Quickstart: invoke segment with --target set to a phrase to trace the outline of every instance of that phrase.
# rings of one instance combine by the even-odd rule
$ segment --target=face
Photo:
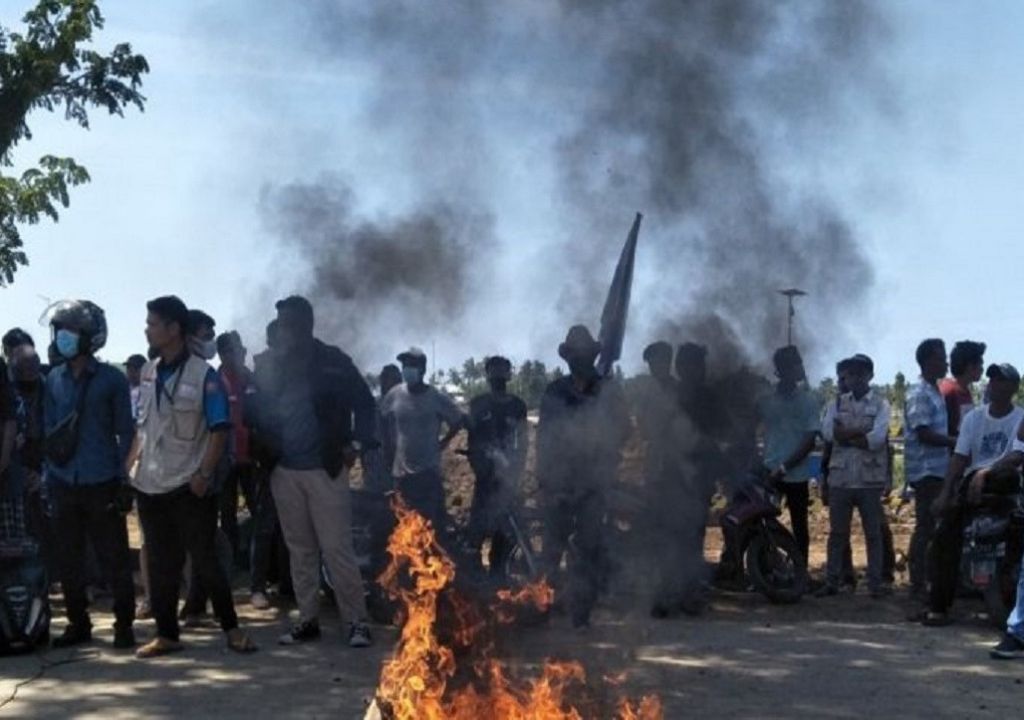
[[[777,376],[781,382],[789,384],[796,384],[803,381],[806,376],[802,360],[796,359],[781,364],[777,369]]]
[[[130,385],[134,387],[139,385],[141,381],[141,367],[137,366],[128,366],[126,369],[126,375]]]
[[[983,374],[984,363],[983,358],[976,363],[967,366],[965,373],[969,382],[978,382],[981,378]]]
[[[13,351],[11,360],[14,373],[14,378],[16,382],[23,383],[29,383],[34,382],[39,379],[41,370],[41,362],[39,357],[35,351],[31,346],[20,346]]]
[[[180,325],[176,322],[168,322],[158,315],[151,312],[147,314],[145,335],[149,346],[159,352],[173,343],[176,338],[180,337],[181,332]]]
[[[568,354],[566,361],[572,375],[579,377],[584,377],[590,374],[593,369],[596,359],[596,355]]]
[[[684,357],[676,363],[677,376],[682,383],[693,386],[697,386],[703,384],[706,378],[706,360],[702,357],[693,356],[695,357]]]
[[[651,375],[657,378],[665,378],[669,377],[671,370],[671,358],[664,355],[656,355],[649,360],[648,364]]]
[[[425,367],[418,364],[403,363],[402,368],[402,376],[407,385],[414,386],[421,384],[423,381],[425,373]]]
[[[944,346],[938,346],[925,361],[922,374],[929,378],[936,379],[944,377],[948,371],[948,365],[946,353]]]
[[[847,385],[850,391],[857,395],[863,395],[870,387],[870,383],[873,376],[871,372],[865,367],[861,366],[855,366],[850,368],[845,372]]]
[[[1018,388],[1018,383],[1001,378],[993,378],[988,385],[988,392],[990,401],[995,403],[1004,404],[1012,401],[1012,399]]]
[[[492,391],[499,392],[505,392],[510,377],[510,369],[504,366],[493,367],[487,371],[487,381]]]

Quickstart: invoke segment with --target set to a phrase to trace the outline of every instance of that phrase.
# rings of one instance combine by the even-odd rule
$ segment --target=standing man
[[[544,497],[545,531],[543,559],[549,578],[554,578],[572,536],[575,550],[569,558],[569,605],[573,627],[580,629],[588,628],[592,610],[607,579],[608,563],[603,524],[607,492],[616,475],[621,458],[621,450],[631,431],[629,412],[619,386],[609,379],[600,376],[595,365],[601,346],[583,325],[571,327],[558,352],[568,365],[570,374],[557,379],[548,385],[542,398],[538,431],[537,468],[538,480]]]
[[[872,598],[879,599],[887,593],[883,585],[884,556],[882,496],[888,482],[888,431],[890,408],[886,399],[871,389],[870,382],[873,377],[873,361],[866,355],[858,354],[844,361],[842,371],[849,390],[828,406],[822,428],[822,436],[831,446],[828,479],[829,518],[830,522],[826,583],[820,594],[837,595],[844,568],[844,555],[848,551],[853,508],[858,510],[866,539],[868,562],[868,586]]]
[[[485,372],[490,392],[474,397],[470,404],[468,447],[470,463],[476,479],[468,529],[469,546],[474,558],[479,561],[484,540],[490,538],[489,568],[492,576],[503,577],[505,564],[514,542],[500,521],[514,504],[525,463],[528,444],[527,429],[527,408],[522,398],[508,392],[507,386],[512,374],[512,363],[503,356],[491,356],[485,360]]]
[[[953,436],[958,435],[962,419],[974,408],[973,385],[980,380],[984,367],[985,343],[966,340],[955,343],[949,357],[951,378],[944,378],[938,382],[939,391],[945,401],[949,423],[948,435]]]
[[[431,521],[439,539],[443,544],[447,539],[448,514],[446,510],[441,461],[441,452],[467,424],[467,418],[451,398],[425,382],[426,370],[426,354],[418,348],[413,347],[397,356],[405,383],[395,386],[381,402],[381,412],[394,452],[392,472],[397,490],[408,505]],[[446,434],[441,436],[442,425],[446,426]]]
[[[138,510],[146,540],[151,590],[150,604],[158,634],[136,654],[143,659],[181,650],[177,609],[181,578],[187,552],[203,589],[209,594],[230,650],[247,653],[257,649],[246,634],[240,630],[227,577],[217,559],[215,548],[217,500],[210,487],[225,447],[230,426],[228,402],[216,370],[189,348],[188,336],[206,343],[205,337],[182,301],[173,295],[154,299],[147,304],[146,335],[149,345],[159,353],[158,359],[147,364],[143,371],[138,432],[128,466],[139,463],[133,483],[137,491]],[[206,319],[212,333],[212,320]]]
[[[245,565],[244,558],[239,558],[241,553],[237,515],[240,490],[251,515],[255,518],[256,512],[254,499],[252,466],[249,447],[249,429],[245,421],[245,401],[253,381],[252,373],[246,366],[247,351],[238,333],[232,331],[221,335],[216,339],[217,350],[221,363],[219,374],[228,398],[232,429],[228,444],[225,482],[220,491],[220,524],[231,545],[235,565]]]
[[[134,590],[125,514],[132,506],[125,462],[134,434],[127,381],[120,371],[95,359],[94,354],[106,344],[107,328],[104,311],[90,301],[63,301],[54,308],[50,321],[55,347],[65,362],[52,370],[47,379],[43,406],[47,449],[46,469],[53,502],[53,524],[68,623],[62,635],[54,640],[54,647],[67,647],[92,640],[85,579],[87,538],[104,566],[114,597],[115,630],[114,647],[124,649],[134,647]]]
[[[394,461],[394,446],[380,411],[383,400],[394,387],[402,383],[402,374],[397,365],[387,364],[382,369],[378,377],[380,392],[376,417],[376,433],[382,446],[364,449],[360,458],[364,476],[364,488],[379,493],[384,493],[394,488],[391,474]]]
[[[133,354],[125,361],[125,369],[130,391],[132,414],[133,420],[137,420],[138,416],[139,404],[141,396],[141,372],[147,360],[142,354]]]
[[[992,468],[1014,450],[1014,441],[1024,419],[1024,410],[1013,403],[1013,399],[1020,385],[1020,374],[1011,364],[991,364],[986,372],[990,402],[967,413],[962,422],[956,444],[941,491],[931,510],[937,521],[929,550],[929,608],[922,622],[927,625],[946,625],[950,620],[949,611],[952,606],[958,585],[964,526],[970,506],[984,489],[1005,484],[1015,496],[1020,490],[1020,475],[1015,466],[999,470]]]
[[[948,367],[944,342],[935,338],[922,341],[917,348],[916,357],[921,373],[919,381],[910,389],[905,404],[905,439],[904,464],[906,481],[913,490],[915,501],[915,527],[910,542],[909,563],[912,597],[925,600],[927,588],[927,553],[935,528],[932,506],[940,494],[949,465],[950,451],[955,447],[956,438],[949,434],[949,419],[946,404],[937,387],[938,381],[945,376]]]
[[[290,555],[292,580],[299,608],[299,622],[279,640],[286,645],[319,639],[319,593],[321,557],[329,575],[342,618],[348,621],[347,639],[351,647],[365,647],[371,644],[362,582],[353,546],[348,471],[362,447],[374,445],[374,399],[360,372],[345,353],[314,338],[314,311],[308,300],[298,295],[279,300],[274,354],[267,373],[258,377],[262,421],[277,445],[278,459],[271,476],[271,488]]]
[[[802,384],[806,377],[801,355],[795,346],[786,346],[776,351],[773,357],[778,382],[775,391],[761,397],[757,406],[757,412],[764,431],[764,465],[773,481],[778,482],[787,504],[792,528],[805,562],[809,556],[809,532],[808,525],[810,468],[809,457],[814,448],[816,437],[820,427],[820,408],[815,396]]]

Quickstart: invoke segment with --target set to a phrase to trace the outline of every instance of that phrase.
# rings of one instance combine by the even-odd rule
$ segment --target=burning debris
[[[393,657],[384,664],[375,698],[366,715],[367,720],[575,720],[611,715],[601,711],[600,693],[587,685],[587,674],[579,662],[546,660],[538,678],[519,678],[495,655],[494,625],[512,622],[518,604],[546,611],[554,600],[553,590],[543,582],[514,591],[499,592],[486,617],[452,590],[457,569],[439,544],[429,522],[396,499],[397,524],[389,542],[391,561],[379,581],[402,606],[402,632]],[[647,695],[636,703],[624,698],[614,701],[614,716],[622,720],[655,720],[664,717],[659,698]],[[614,690],[617,683],[605,682],[603,690]],[[454,625],[444,629],[445,621]]]

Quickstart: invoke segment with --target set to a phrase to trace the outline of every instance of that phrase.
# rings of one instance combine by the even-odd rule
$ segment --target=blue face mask
[[[418,385],[421,379],[421,372],[418,367],[406,366],[402,368],[403,381],[410,385]]]
[[[79,354],[80,338],[79,334],[73,332],[65,329],[59,329],[56,334],[55,340],[57,350],[62,357],[71,360]]]

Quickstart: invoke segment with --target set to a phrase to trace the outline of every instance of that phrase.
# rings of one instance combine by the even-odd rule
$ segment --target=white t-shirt
[[[1019,427],[1024,417],[1024,409],[1015,405],[1012,411],[1002,418],[993,418],[989,412],[989,405],[985,404],[968,412],[962,419],[959,434],[954,452],[959,455],[969,457],[971,462],[967,470],[968,474],[976,470],[987,467],[1012,451]]]

